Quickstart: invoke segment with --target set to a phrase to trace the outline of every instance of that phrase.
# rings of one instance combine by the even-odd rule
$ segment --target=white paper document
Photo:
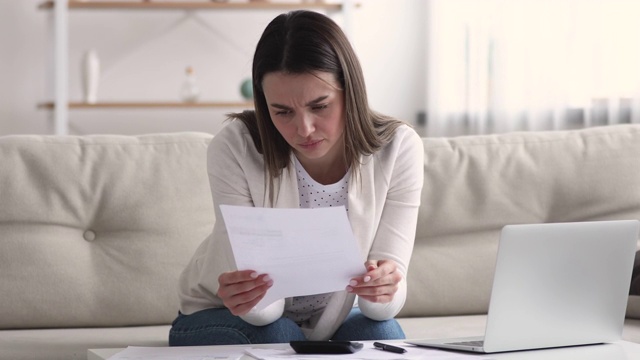
[[[353,354],[329,355],[307,355],[297,354],[288,345],[282,344],[282,348],[263,348],[251,346],[192,346],[170,347],[143,347],[131,346],[110,357],[109,360],[220,360],[268,360],[301,359],[309,360],[316,359],[352,359],[383,360],[401,359],[412,360],[424,359],[437,360],[488,360],[483,356],[461,354],[439,350],[401,345],[408,351],[404,354],[397,354],[378,350],[374,348],[371,341],[363,341],[364,345],[363,349]]]
[[[243,358],[243,352],[242,348],[228,349],[222,349],[218,346],[193,346],[171,347],[144,347],[130,346],[107,359],[109,360],[147,360],[151,359],[156,360],[235,360]]]
[[[275,281],[263,299],[256,305],[256,309],[260,310],[277,300],[289,297],[317,294],[344,290],[352,277],[363,275],[366,271],[364,264],[365,259],[360,253],[344,207],[334,207],[310,209],[280,209],[221,205],[220,208],[224,219],[237,266],[239,270],[249,269],[268,274]]]
[[[338,355],[330,354],[325,355],[319,354],[297,354],[292,348],[278,349],[250,348],[244,350],[245,354],[256,360],[270,360],[299,359],[310,360],[337,359],[384,360],[420,360],[424,359],[437,360],[489,360],[488,358],[475,355],[460,354],[446,351],[408,346],[403,346],[407,352],[403,354],[382,351],[374,348],[370,342],[365,342],[364,349],[352,354],[342,354]]]

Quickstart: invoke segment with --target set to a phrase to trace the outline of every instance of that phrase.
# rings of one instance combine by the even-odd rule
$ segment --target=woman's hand
[[[376,303],[387,303],[392,301],[395,294],[398,290],[398,284],[403,278],[402,274],[397,271],[397,264],[392,260],[370,260],[364,263],[367,271],[364,275],[360,277],[352,278],[346,289],[348,292],[353,293],[365,300]]]
[[[222,300],[224,305],[229,309],[232,314],[238,316],[247,314],[265,295],[268,289],[273,285],[273,281],[268,275],[264,274],[259,275],[258,273],[252,270],[244,270],[242,271],[234,271],[221,274],[218,279],[219,287],[217,295]]]

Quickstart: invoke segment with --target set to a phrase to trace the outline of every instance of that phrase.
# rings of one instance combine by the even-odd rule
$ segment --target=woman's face
[[[322,72],[295,74],[280,72],[272,72],[264,76],[262,85],[270,115],[273,123],[276,128],[291,147],[301,163],[305,166],[328,167],[334,166],[336,161],[343,161],[344,147],[343,135],[345,126],[344,113],[344,95],[339,83],[332,73]]]

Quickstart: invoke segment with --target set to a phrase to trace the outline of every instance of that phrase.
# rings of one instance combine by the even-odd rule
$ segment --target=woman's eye
[[[319,111],[327,108],[329,106],[325,104],[323,104],[321,105],[314,106],[313,105],[312,110],[317,111]]]
[[[276,111],[275,114],[276,115],[278,116],[287,115],[291,112],[287,110],[278,110],[280,111]]]

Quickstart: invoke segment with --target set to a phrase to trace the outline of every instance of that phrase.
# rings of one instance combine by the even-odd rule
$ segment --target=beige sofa
[[[211,136],[197,132],[138,136],[100,136],[66,137],[21,135],[0,137],[0,359],[85,359],[88,348],[121,347],[129,345],[166,346],[169,325],[177,313],[176,278],[198,244],[210,232],[214,221],[206,171],[206,148]],[[482,331],[487,310],[499,230],[504,224],[612,219],[640,219],[640,125],[621,125],[575,131],[518,133],[445,139],[425,138],[425,183],[414,254],[409,273],[409,298],[399,317],[408,338],[476,335]],[[631,298],[623,338],[640,343],[640,312],[636,297]]]

